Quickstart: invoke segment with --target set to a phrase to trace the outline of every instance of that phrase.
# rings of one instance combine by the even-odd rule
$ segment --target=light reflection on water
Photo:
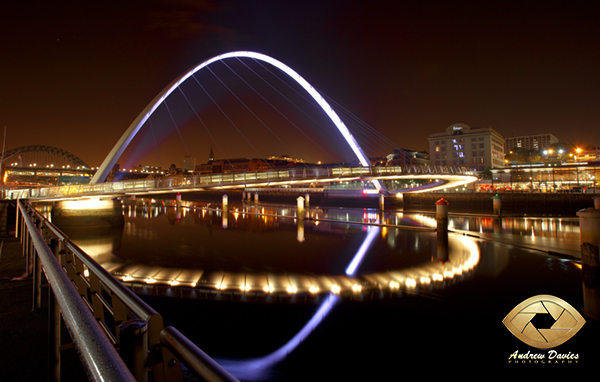
[[[286,208],[258,207],[233,208],[227,212],[211,208],[182,208],[166,207],[152,208],[143,206],[125,208],[126,221],[122,231],[111,229],[105,231],[65,228],[65,232],[85,251],[94,256],[108,270],[123,281],[211,288],[221,290],[238,289],[245,292],[269,292],[318,293],[351,291],[356,293],[369,288],[396,288],[414,283],[413,277],[393,274],[389,270],[418,269],[438,258],[430,218],[417,216],[409,218],[396,215],[393,220],[400,225],[383,226],[378,219],[379,214],[364,210],[339,210],[309,209],[304,217],[299,218]],[[411,272],[420,275],[419,280],[430,280],[453,272],[442,262],[432,269]],[[451,266],[466,269],[477,263],[467,258]],[[407,235],[401,228],[411,227],[422,229]],[[349,218],[351,222],[340,222],[338,217]]]
[[[306,275],[312,276],[326,274],[330,280],[334,275],[351,276],[354,270],[369,287],[384,285],[397,296],[420,296],[442,300],[442,289],[470,279],[465,277],[470,270],[453,269],[451,274],[428,269],[438,265],[434,215],[333,208],[329,209],[311,208],[303,219],[298,219],[294,207],[256,206],[230,206],[226,220],[222,211],[212,206],[201,208],[145,207],[125,208],[126,223],[121,231],[94,232],[91,236],[80,232],[66,233],[87,252],[106,262],[136,266],[148,264],[158,269],[165,267],[199,268],[205,272],[225,269],[230,273],[260,276],[266,273]],[[256,340],[250,332],[235,331],[225,326],[220,328],[216,339],[204,331],[197,333],[193,324],[186,328],[191,338],[241,380],[295,380],[308,374],[297,370],[298,378],[292,374],[281,375],[270,370],[284,367],[291,353],[306,355],[306,348],[319,351],[313,347],[330,347],[347,358],[349,353],[338,347],[345,342],[338,338],[339,343],[305,342],[311,333],[318,332],[317,339],[324,335],[318,326],[333,314],[331,320],[352,322],[354,340],[366,345],[382,346],[388,339],[369,334],[369,340],[359,340],[367,332],[357,329],[364,324],[371,327],[379,321],[383,327],[390,325],[392,319],[404,323],[403,315],[399,316],[394,305],[384,304],[386,317],[376,312],[380,309],[362,302],[373,313],[356,322],[348,313],[348,304],[339,304],[341,297],[327,292],[325,299],[314,300],[321,302],[301,324],[289,318],[288,326],[297,328],[286,340],[276,343],[266,337],[261,340],[278,350],[256,354]],[[477,253],[475,272],[482,277],[494,280],[499,293],[514,295],[508,302],[518,304],[518,285],[530,285],[514,274],[527,271],[535,259],[526,257],[516,270],[509,259],[517,250],[451,234],[450,247],[456,250],[453,256]],[[565,239],[579,238],[578,221],[571,219],[521,219],[450,216],[450,228],[458,230]],[[571,280],[575,270],[569,263],[548,259],[540,259],[546,264],[542,270],[533,265],[537,277],[543,278],[543,272],[550,271],[566,275],[564,282]],[[480,292],[473,289],[469,302],[461,302],[460,306],[475,302],[482,305]],[[255,329],[261,331],[261,318],[248,318]],[[230,319],[213,311],[216,316],[214,325]],[[506,274],[510,274],[509,287],[503,287],[501,281]],[[284,330],[284,321],[273,326],[271,330]],[[369,295],[363,290],[351,300],[357,300]],[[244,304],[239,303],[233,312],[245,312]],[[405,340],[412,338],[408,333],[403,337],[392,334],[393,338]],[[366,300],[380,298],[382,294],[372,293]],[[236,350],[220,342],[230,343]],[[570,292],[571,300],[578,296]],[[555,291],[546,289],[545,294]]]
[[[558,239],[579,239],[579,220],[576,218],[501,218],[479,217],[449,216],[449,229],[456,229],[468,231],[518,235],[523,236],[544,237]]]

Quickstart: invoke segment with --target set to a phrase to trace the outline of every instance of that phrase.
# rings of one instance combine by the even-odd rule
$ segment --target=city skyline
[[[600,52],[599,6],[585,2],[564,3],[530,2],[423,2],[407,5],[390,2],[324,2],[295,5],[269,1],[253,4],[230,2],[111,2],[95,5],[68,2],[56,5],[36,1],[25,4],[9,4],[2,16],[4,57],[0,108],[0,124],[7,129],[6,149],[33,144],[49,144],[71,152],[93,166],[98,166],[137,115],[163,87],[188,68],[218,54],[236,50],[259,51],[286,63],[319,89],[402,148],[427,150],[427,136],[455,123],[494,128],[505,137],[551,132],[561,140],[579,145],[600,146],[600,112],[597,108],[600,76],[596,68]],[[207,142],[191,154],[201,159],[212,143]],[[179,160],[180,155],[166,154],[162,167]],[[239,156],[252,157],[241,150]]]

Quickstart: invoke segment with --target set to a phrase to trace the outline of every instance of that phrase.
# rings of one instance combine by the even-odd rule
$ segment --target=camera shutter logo
[[[540,295],[529,298],[518,305],[504,318],[503,322],[510,332],[523,342],[533,347],[544,349],[552,348],[562,344],[575,335],[585,323],[584,318],[571,305],[557,297],[549,295]],[[552,325],[539,324],[544,321]]]

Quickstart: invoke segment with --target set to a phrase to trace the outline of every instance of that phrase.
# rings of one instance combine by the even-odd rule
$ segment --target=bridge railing
[[[206,187],[240,185],[241,186],[250,185],[263,182],[267,183],[294,180],[321,180],[338,177],[385,176],[404,174],[457,175],[472,175],[471,171],[463,167],[420,165],[402,165],[404,166],[358,167],[301,167],[252,172],[234,173],[206,174],[201,175],[132,180],[91,184],[72,185],[31,189],[7,190],[7,199],[21,199],[51,197],[61,197],[143,191],[150,189],[170,189],[196,187]]]
[[[41,303],[41,288],[42,266],[51,289],[49,305],[50,351],[50,365],[54,365],[49,380],[60,380],[61,313],[89,378],[94,381],[148,381],[148,369],[152,369],[152,380],[157,381],[182,381],[181,361],[202,380],[219,381],[238,381],[174,328],[164,328],[162,316],[96,262],[39,212],[29,205],[25,205],[18,201],[17,232],[22,239],[28,270],[31,266],[34,281],[33,308],[39,310]]]

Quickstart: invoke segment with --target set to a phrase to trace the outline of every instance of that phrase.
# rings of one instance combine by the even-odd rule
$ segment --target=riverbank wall
[[[594,206],[594,200],[595,194],[576,193],[572,194],[530,193],[501,193],[501,215],[506,216],[515,216],[519,217],[526,216],[561,216],[576,217],[579,210]],[[442,197],[449,202],[448,213],[493,214],[493,201],[492,197],[497,194],[487,193],[435,193],[404,194],[404,211],[435,212],[435,202]]]

